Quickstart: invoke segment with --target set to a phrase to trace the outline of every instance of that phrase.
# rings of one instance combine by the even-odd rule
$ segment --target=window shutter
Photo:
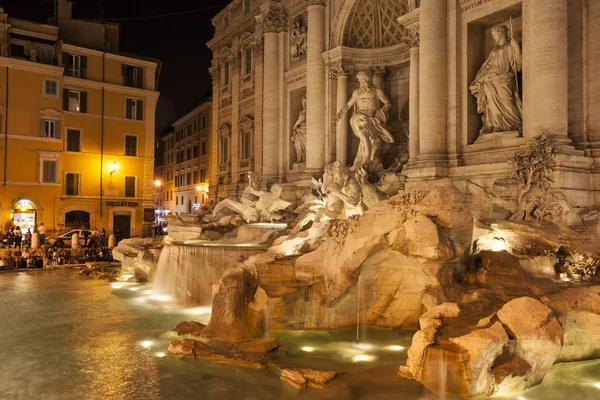
[[[80,56],[81,78],[85,79],[87,74],[86,75],[87,69],[87,56]]]
[[[142,115],[143,109],[143,101],[138,100],[136,103],[137,110],[136,111],[137,120],[143,120],[143,113]]]
[[[86,113],[87,111],[87,92],[82,92],[84,91],[80,92],[80,112],[82,113]]]
[[[69,90],[67,89],[63,89],[63,110],[68,110],[69,108]]]
[[[140,67],[137,67],[138,73],[138,78],[137,87],[139,88],[143,88],[144,86],[143,74],[144,68]]]
[[[63,51],[62,56],[64,70],[64,74],[67,75],[68,75],[69,61],[69,54]]]
[[[40,135],[41,137],[45,137],[45,121],[46,120],[42,119],[40,121]]]
[[[55,138],[61,138],[61,134],[60,121],[58,120],[56,121],[55,122]]]
[[[130,99],[126,99],[126,114],[125,118],[128,119],[132,119],[132,100]]]
[[[122,64],[121,68],[121,72],[124,77],[126,77],[127,73],[127,66],[126,64]]]

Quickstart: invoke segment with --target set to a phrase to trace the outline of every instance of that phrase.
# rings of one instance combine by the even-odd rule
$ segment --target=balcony
[[[2,55],[5,56],[36,62],[49,65],[58,65],[58,60],[54,53],[53,49],[45,49],[39,50],[35,48],[30,48],[22,45],[14,44],[2,45]]]

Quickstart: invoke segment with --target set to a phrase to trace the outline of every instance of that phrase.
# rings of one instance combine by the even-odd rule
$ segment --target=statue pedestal
[[[478,139],[473,143],[477,145],[482,144],[491,144],[495,146],[501,147],[505,147],[504,144],[508,141],[521,137],[520,131],[516,131],[496,132],[484,134],[480,135]]]

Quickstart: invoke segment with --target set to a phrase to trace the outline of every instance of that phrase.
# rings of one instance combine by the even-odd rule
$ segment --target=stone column
[[[278,177],[279,165],[279,137],[280,91],[280,66],[279,37],[278,33],[287,28],[287,16],[278,3],[266,2],[261,8],[262,13],[255,18],[262,29],[264,40],[264,58],[263,64],[264,68],[263,123],[263,151],[264,155],[262,172],[265,178],[272,179]]]
[[[384,78],[387,71],[385,66],[381,67],[375,67],[372,69],[373,79],[373,85],[382,90],[384,90]]]
[[[348,77],[353,71],[353,67],[349,66],[344,66],[341,61],[340,61],[330,66],[330,72],[333,77],[337,79],[337,96],[335,110],[335,114],[348,102]],[[347,165],[348,159],[348,135],[349,117],[347,112],[342,117],[336,124],[336,161],[340,161],[343,165]]]
[[[597,111],[600,110],[600,77],[597,72],[600,71],[600,2],[596,1],[588,1],[587,4],[587,59],[587,120],[588,138],[593,156],[600,157],[600,113]]]
[[[231,172],[232,182],[234,184],[239,181],[239,154],[240,156],[239,147],[240,147],[239,134],[240,129],[238,124],[240,119],[239,94],[240,73],[241,63],[241,54],[236,45],[231,50],[231,54],[228,59],[230,67],[230,92],[232,108],[231,109],[231,126],[230,149]]]
[[[207,171],[209,178],[209,189],[216,197],[218,181],[218,156],[219,140],[217,131],[220,125],[219,122],[219,115],[218,111],[219,107],[219,95],[220,71],[221,65],[216,57],[212,62],[212,66],[208,69],[212,79],[213,95],[211,122],[210,148],[208,149],[211,153],[209,170]],[[171,202],[173,204],[172,199]]]
[[[524,87],[523,91],[524,115],[524,137],[531,138],[544,132],[550,133],[558,144],[569,144],[568,133],[568,67],[567,0],[529,0],[523,2],[523,23],[525,30],[524,34],[523,55]]]
[[[307,72],[307,136],[306,140],[307,154],[306,166],[308,170],[321,170],[324,166],[325,159],[326,105],[326,75],[325,64],[321,54],[325,51],[325,0],[306,0],[308,15],[307,50],[306,64]]]
[[[447,62],[447,0],[422,0],[420,10],[420,44],[419,67],[419,109],[420,113],[419,128],[419,162],[422,162],[435,165],[440,163],[445,164],[447,160],[447,78],[446,70]]]
[[[409,88],[409,162],[412,163],[416,162],[419,154],[419,54],[420,52],[419,47],[411,47],[410,52],[410,65]]]

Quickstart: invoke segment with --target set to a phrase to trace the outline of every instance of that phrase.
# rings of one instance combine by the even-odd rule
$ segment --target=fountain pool
[[[399,365],[406,361],[406,354],[413,332],[366,329],[363,343],[355,345],[355,330],[328,332],[276,332],[285,350],[273,354],[274,363],[284,367],[308,367],[348,372],[338,381],[336,388],[322,391],[314,389],[298,392],[280,381],[276,367],[259,370],[216,364],[208,361],[179,359],[167,353],[168,344],[175,338],[169,330],[182,320],[208,321],[210,309],[168,310],[146,303],[152,289],[146,284],[114,284],[82,278],[72,271],[0,273],[0,307],[3,323],[0,332],[0,351],[3,356],[0,365],[0,398],[83,399],[172,399],[180,398],[227,399],[435,399],[429,391],[416,382],[397,378],[395,374]],[[600,396],[600,361],[556,365],[541,385],[520,394],[522,399],[591,399]]]

